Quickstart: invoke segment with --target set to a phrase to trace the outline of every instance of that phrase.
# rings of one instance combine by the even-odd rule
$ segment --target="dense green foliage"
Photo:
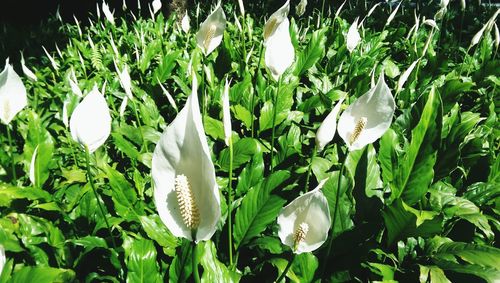
[[[206,58],[196,46],[195,32],[210,9],[190,10],[191,30],[184,34],[175,16],[136,17],[126,10],[113,26],[101,15],[66,24],[53,19],[39,29],[35,42],[45,42],[49,57],[29,39],[6,28],[0,32],[2,37],[25,43],[26,65],[36,74],[37,82],[24,79],[28,94],[28,106],[8,125],[0,125],[0,243],[6,250],[7,260],[0,282],[96,282],[179,282],[192,280],[192,244],[173,236],[159,218],[152,198],[151,155],[164,128],[173,120],[191,92],[190,69],[196,73],[207,102],[204,124],[221,194],[222,217],[213,238],[196,246],[202,282],[275,281],[290,260],[294,261],[286,276],[293,282],[397,281],[406,282],[492,282],[500,279],[500,250],[496,248],[499,226],[500,165],[498,129],[500,69],[493,25],[487,28],[477,44],[469,48],[471,40],[495,12],[473,5],[462,11],[454,0],[441,20],[436,20],[439,30],[424,23],[423,16],[433,19],[439,4],[416,9],[404,4],[389,25],[384,25],[393,8],[382,4],[362,23],[360,45],[350,54],[346,47],[346,32],[356,16],[362,20],[371,7],[349,4],[336,16],[338,5],[330,13],[311,6],[302,18],[290,12],[290,31],[296,56],[279,89],[261,59],[263,19],[274,11],[252,11],[241,17],[236,2],[223,6],[228,20],[222,44]],[[376,78],[383,72],[397,102],[393,124],[382,138],[360,150],[350,152],[338,134],[322,153],[315,154],[314,133],[337,100],[347,93],[349,103],[371,88],[372,72]],[[333,223],[327,242],[319,250],[294,256],[278,239],[276,219],[282,207],[327,177],[323,191],[328,200]],[[85,152],[71,137],[66,121],[81,98],[74,94],[68,81],[74,74],[84,95],[96,84],[104,93],[112,114],[112,133],[105,145],[91,155],[90,161],[99,197],[94,194],[87,177]],[[229,178],[230,153],[224,142],[221,97],[226,77],[231,79],[230,98],[234,144],[233,177]],[[114,64],[121,69],[127,64],[132,79],[134,99],[129,102],[123,116],[118,115],[124,95]],[[233,190],[232,234],[235,264],[229,265],[227,197],[230,180]],[[413,62],[418,62],[400,89],[397,82]],[[0,44],[0,59],[13,47],[3,40]],[[33,181],[29,177],[35,148],[37,152]],[[271,155],[271,130],[274,125],[277,139]],[[22,75],[16,56],[10,57],[11,62]],[[103,206],[107,217],[101,217],[98,202]],[[175,106],[168,101],[166,91],[175,99]],[[7,126],[14,141],[9,145]],[[414,13],[420,20],[416,30]],[[277,104],[272,103],[278,89]],[[106,219],[113,233],[109,235]]]

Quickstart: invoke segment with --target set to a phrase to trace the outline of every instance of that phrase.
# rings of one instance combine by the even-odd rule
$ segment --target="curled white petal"
[[[21,54],[21,64],[22,70],[25,76],[29,79],[33,81],[37,81],[37,77],[36,76],[25,64],[25,62],[24,57],[22,51]]]
[[[292,64],[294,62],[295,52],[291,39],[289,31],[289,19],[284,19],[281,23],[276,29],[272,36],[268,38],[266,46],[265,55],[265,63],[268,68],[269,69],[274,80],[278,80],[279,78]]]
[[[391,23],[398,11],[403,1],[401,1],[396,8],[390,15],[387,20],[385,25],[387,26]]]
[[[290,9],[290,4],[289,0],[287,0],[285,4],[272,14],[266,22],[264,28],[264,45],[266,45],[269,39],[277,30],[277,29],[285,19],[287,19],[288,14]]]
[[[317,188],[300,196],[283,208],[278,217],[277,222],[279,226],[278,235],[282,243],[292,248],[296,254],[307,252],[311,252],[317,249],[326,241],[331,224],[330,212],[326,197],[322,193],[321,188],[325,182],[321,181]],[[304,223],[308,226],[307,232],[301,241],[296,244],[295,237],[297,230]]]
[[[226,17],[222,8],[219,4],[217,7],[207,18],[200,26],[200,28],[196,36],[197,42],[198,47],[200,47],[205,55],[209,54],[221,43],[223,35],[226,25]]]
[[[26,89],[21,79],[18,74],[14,71],[13,67],[9,64],[9,60],[7,58],[4,69],[0,74],[0,119],[5,125],[9,124],[19,111],[20,112],[27,104],[27,98]]]
[[[215,171],[205,135],[198,103],[196,75],[193,75],[193,86],[192,93],[188,98],[184,107],[178,114],[174,120],[165,130],[155,148],[152,161],[152,176],[154,184],[154,201],[161,219],[174,236],[197,241],[208,240],[215,232],[217,223],[220,217],[220,199],[215,177]],[[190,228],[184,223],[175,191],[175,178],[180,175],[186,176],[191,188],[199,212],[200,220],[194,239]]]
[[[496,23],[494,23],[495,39],[495,47],[498,48],[500,44],[500,34],[499,29]]]
[[[0,247],[0,273],[1,275],[6,262],[6,258],[5,251],[4,247],[1,244]]]
[[[115,63],[116,72],[117,70],[119,80],[121,85],[125,92],[127,97],[130,99],[132,99],[132,87],[130,74],[129,74],[127,66],[124,67],[122,71],[121,72]]]
[[[336,131],[337,117],[344,99],[345,98],[341,98],[336,105],[323,121],[317,131],[315,140],[318,151],[322,151],[327,144],[332,141]]]
[[[358,19],[357,17],[350,27],[347,34],[346,44],[348,49],[351,54],[354,49],[355,49],[361,40],[361,38],[358,29]]]
[[[418,58],[417,60],[412,63],[408,68],[400,77],[398,81],[396,92],[398,93],[403,87],[405,83],[415,67],[419,60]]]
[[[337,128],[340,136],[348,146],[351,151],[363,148],[366,145],[372,143],[381,137],[391,125],[395,107],[395,102],[390,90],[385,82],[383,72],[380,76],[376,86],[361,96],[344,111],[339,119]],[[353,142],[353,137],[355,137]]]
[[[70,129],[72,138],[83,146],[87,146],[91,153],[104,144],[110,134],[111,128],[111,117],[107,103],[104,97],[95,85],[91,92],[85,96],[83,100],[77,105],[72,114],[70,120]]]
[[[226,80],[223,94],[222,98],[223,114],[223,121],[225,137],[225,142],[228,147],[231,136],[232,130],[230,113],[229,94],[229,84],[226,77]]]
[[[433,19],[427,19],[423,21],[423,23],[432,27],[438,30],[439,30],[439,29],[436,23]]]

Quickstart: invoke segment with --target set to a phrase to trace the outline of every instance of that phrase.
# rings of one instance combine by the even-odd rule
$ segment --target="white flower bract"
[[[321,190],[326,180],[324,180],[313,190],[298,197],[282,209],[278,217],[277,222],[279,226],[278,235],[282,243],[292,248],[293,252],[298,254],[313,251],[320,247],[326,240],[328,236],[328,232],[331,226],[331,220],[329,208],[327,200]]]
[[[263,33],[264,41],[264,45],[266,45],[270,37],[276,32],[278,27],[282,24],[283,21],[288,20],[287,17],[290,9],[290,5],[289,0],[287,0],[285,4],[270,16],[268,20],[266,22],[264,26],[264,35]]]
[[[202,122],[198,101],[196,76],[193,75],[192,93],[188,98],[185,105],[170,125],[164,131],[154,151],[152,161],[152,177],[154,185],[154,199],[157,210],[162,221],[174,236],[186,238],[197,242],[210,239],[216,230],[216,226],[221,214],[219,193],[215,177],[215,171],[208,146]],[[186,215],[181,210],[176,191],[176,181],[180,175],[184,175],[188,183],[199,214],[199,222],[194,231],[185,223]]]
[[[395,102],[390,90],[384,80],[382,72],[377,83],[377,84],[367,92],[361,96],[344,111],[338,121],[338,130],[339,134],[351,151],[360,149],[368,144],[372,143],[381,137],[391,125],[395,107]]]
[[[229,84],[226,77],[226,79],[222,98],[223,114],[223,121],[225,140],[226,145],[229,146],[232,131],[231,120],[230,112],[229,93]]]
[[[268,38],[266,46],[265,55],[265,63],[267,67],[271,73],[273,79],[277,81],[282,74],[292,65],[294,61],[295,53],[294,47],[291,41],[289,30],[289,20],[286,18],[281,22],[272,35]]]
[[[197,43],[198,47],[202,50],[205,56],[210,54],[216,47],[220,45],[226,25],[226,17],[222,8],[219,3],[217,7],[207,18],[200,26],[198,33],[196,35]]]
[[[111,131],[111,117],[107,103],[104,97],[95,85],[90,93],[86,95],[82,101],[77,105],[72,114],[70,120],[70,131],[73,139],[82,145],[88,147],[89,153],[93,152],[103,145],[109,136]]]
[[[5,65],[4,70],[0,74],[0,119],[4,124],[8,125],[17,114],[19,112],[25,107],[27,106],[27,98],[26,89],[21,79],[18,74],[14,71],[13,67],[9,63],[9,59],[7,59]]]
[[[344,99],[345,98],[341,98],[337,103],[330,113],[329,113],[321,124],[317,131],[315,140],[318,151],[322,151],[327,144],[333,140],[336,131],[337,117]]]
[[[347,34],[346,41],[347,48],[351,54],[353,51],[357,46],[361,40],[361,38],[358,29],[358,19],[357,17],[350,27]]]

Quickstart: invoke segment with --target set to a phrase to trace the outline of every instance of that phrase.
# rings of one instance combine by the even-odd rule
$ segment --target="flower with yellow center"
[[[216,8],[207,18],[200,26],[198,33],[196,34],[197,44],[203,52],[205,56],[209,55],[216,47],[220,45],[226,25],[226,17],[220,3]]]
[[[337,129],[341,137],[348,146],[351,151],[363,148],[366,145],[374,142],[382,136],[387,130],[390,127],[395,109],[395,102],[390,90],[385,82],[382,72],[376,85],[367,92],[361,96],[344,111],[339,119]]]
[[[292,248],[293,252],[297,254],[314,251],[326,241],[331,224],[330,212],[327,200],[321,190],[326,180],[323,180],[315,189],[298,197],[289,204],[283,208],[278,217],[277,222],[279,226],[278,235],[281,239],[282,243]]]
[[[175,237],[183,237],[196,242],[210,239],[215,232],[217,223],[220,217],[220,199],[215,177],[215,172],[203,126],[198,101],[196,76],[193,75],[192,93],[188,98],[184,107],[173,121],[165,130],[156,146],[152,160],[152,175],[154,186],[154,200],[160,217],[162,221]]]

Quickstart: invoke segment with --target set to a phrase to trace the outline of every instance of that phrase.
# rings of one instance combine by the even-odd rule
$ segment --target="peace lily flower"
[[[355,49],[361,40],[360,33],[359,35],[358,28],[358,19],[357,17],[350,27],[348,31],[346,41],[347,48],[351,54],[354,49]]]
[[[110,134],[111,128],[111,118],[108,106],[104,97],[95,84],[92,91],[84,97],[84,99],[77,105],[72,114],[70,120],[70,131],[73,139],[82,145],[88,147],[89,152],[92,153],[102,145],[106,141]]]
[[[102,10],[107,20],[113,25],[115,24],[114,19],[113,13],[111,12],[109,7],[107,3],[103,1],[102,6]]]
[[[329,208],[327,200],[321,190],[326,180],[323,180],[315,189],[298,197],[282,209],[278,217],[277,222],[279,226],[278,234],[282,243],[292,248],[293,252],[298,254],[313,251],[320,247],[326,240],[328,236],[328,232],[331,226],[331,221]]]
[[[395,108],[395,102],[390,90],[386,84],[382,72],[376,85],[367,92],[361,96],[344,111],[338,121],[338,130],[339,134],[351,151],[363,148],[367,144],[372,143],[381,137],[386,131],[390,127]]]
[[[153,14],[155,14],[161,9],[162,5],[161,0],[154,0],[152,3],[153,10]]]
[[[188,14],[186,10],[186,12],[184,16],[181,21],[181,29],[186,33],[188,33],[190,29],[190,19]]]
[[[0,275],[1,275],[6,262],[6,257],[4,248],[1,244],[0,247]]]
[[[225,138],[225,142],[227,146],[229,146],[232,130],[230,113],[229,94],[229,84],[226,77],[224,90],[222,98],[223,108],[223,121]]]
[[[220,201],[218,189],[216,182],[214,166],[212,162],[202,122],[198,101],[196,77],[193,73],[192,93],[188,98],[184,107],[173,121],[165,130],[156,146],[152,160],[152,176],[154,183],[154,199],[160,218],[174,236],[196,241],[208,240],[215,232],[217,223],[220,217]]]
[[[214,10],[200,26],[200,28],[196,36],[197,41],[197,45],[201,48],[205,56],[209,55],[221,42],[226,25],[226,17],[220,3],[219,3],[215,10]]]
[[[290,9],[290,5],[289,0],[287,0],[287,1],[284,5],[271,15],[269,19],[266,22],[264,28],[264,45],[266,45],[270,37],[276,32],[278,27],[282,24],[282,22],[286,20],[288,21],[287,17]]]
[[[21,79],[18,74],[14,71],[13,67],[9,63],[9,59],[7,59],[5,65],[4,70],[0,74],[0,119],[4,124],[8,125],[16,115],[19,112],[27,105],[27,98],[26,89]]]
[[[295,52],[291,39],[289,31],[289,21],[286,17],[277,27],[275,31],[272,34],[267,40],[265,54],[265,63],[267,67],[270,71],[273,78],[276,82],[279,78],[292,64],[294,62]]]
[[[307,0],[301,0],[297,5],[295,9],[298,16],[302,16],[305,12],[307,4]]]
[[[22,51],[21,53],[21,64],[22,70],[25,76],[29,79],[36,82],[37,81],[37,77],[36,76],[25,64],[25,60]]]
[[[322,151],[327,144],[332,141],[335,134],[336,130],[337,117],[344,99],[344,97],[338,101],[336,105],[323,121],[317,131],[315,140],[318,151]]]

